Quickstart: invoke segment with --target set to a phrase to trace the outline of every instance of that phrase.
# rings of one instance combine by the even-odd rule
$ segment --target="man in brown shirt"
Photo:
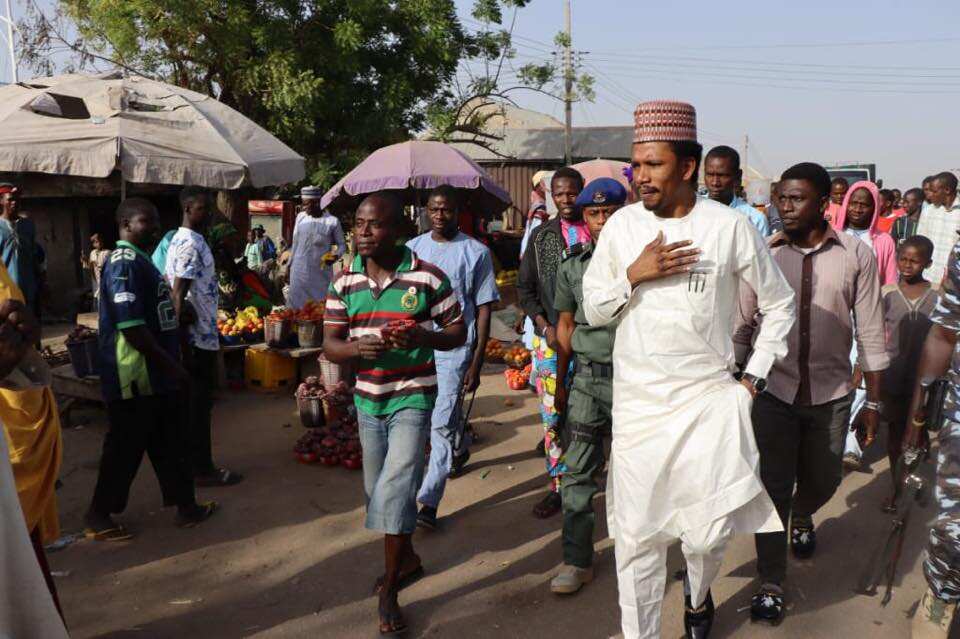
[[[804,162],[787,170],[781,178],[778,203],[784,228],[769,241],[772,255],[797,295],[797,320],[788,337],[788,356],[775,362],[765,386],[765,392],[756,398],[752,413],[755,436],[760,453],[760,476],[785,526],[790,522],[790,539],[794,555],[806,559],[814,553],[816,542],[812,515],[832,497],[841,480],[843,446],[854,389],[849,354],[855,336],[867,387],[867,400],[862,411],[867,446],[874,440],[879,418],[880,374],[889,364],[885,346],[881,291],[873,250],[858,238],[835,232],[823,218],[828,204],[831,183],[828,173],[819,165]],[[751,603],[752,618],[778,624],[784,612],[782,583],[786,575],[786,532],[757,534],[758,571],[763,585]],[[745,362],[760,319],[753,291],[743,290],[734,338],[738,362]]]

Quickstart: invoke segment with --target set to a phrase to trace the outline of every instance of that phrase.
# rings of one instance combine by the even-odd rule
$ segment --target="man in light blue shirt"
[[[477,390],[490,328],[491,307],[499,298],[490,251],[486,246],[459,231],[459,194],[451,187],[444,185],[433,190],[428,198],[426,207],[432,230],[409,241],[407,245],[419,258],[436,266],[447,276],[459,300],[467,330],[467,338],[464,345],[451,351],[435,351],[435,362],[437,373],[437,397],[431,420],[431,451],[426,473],[417,498],[421,506],[418,516],[418,526],[430,529],[437,528],[437,511],[448,477],[459,473],[470,457],[463,431],[462,412],[462,397]]]
[[[747,216],[752,224],[765,239],[771,234],[769,222],[764,214],[736,195],[736,191],[742,180],[742,172],[738,151],[728,146],[717,146],[710,150],[706,156],[704,163],[704,178],[710,199],[722,203]]]

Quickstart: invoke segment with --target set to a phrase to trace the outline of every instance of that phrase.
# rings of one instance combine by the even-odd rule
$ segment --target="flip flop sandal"
[[[534,516],[541,519],[547,519],[559,513],[562,509],[562,500],[560,494],[552,491],[545,497],[534,507],[533,512]]]
[[[212,473],[195,477],[195,485],[199,487],[223,487],[236,485],[244,479],[243,475],[224,468],[219,468]]]
[[[131,539],[135,536],[122,526],[117,524],[117,526],[99,530],[95,530],[88,528],[84,530],[85,537],[94,541],[113,542],[126,541]]]
[[[413,570],[400,576],[397,583],[397,588],[398,592],[408,587],[421,579],[425,573],[422,564]],[[383,576],[377,578],[372,594],[379,595],[383,586]]]
[[[180,528],[192,528],[205,521],[211,517],[219,509],[219,504],[214,501],[199,504],[200,510],[196,515],[188,517],[184,517],[177,515],[176,525]]]
[[[409,628],[398,610],[395,614],[384,615],[381,611],[380,615],[379,632],[380,636],[397,636],[405,634]]]

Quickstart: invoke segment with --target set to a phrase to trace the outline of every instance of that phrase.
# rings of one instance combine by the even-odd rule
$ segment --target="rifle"
[[[885,592],[880,605],[885,607],[892,599],[892,589],[898,563],[902,554],[903,544],[911,510],[914,503],[925,504],[928,496],[927,481],[915,474],[923,453],[922,449],[911,448],[904,451],[897,461],[895,471],[895,491],[894,502],[895,512],[891,528],[884,540],[872,557],[859,581],[857,592],[871,596],[876,594],[878,585],[885,579]]]

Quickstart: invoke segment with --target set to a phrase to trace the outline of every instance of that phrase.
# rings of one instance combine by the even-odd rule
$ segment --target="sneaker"
[[[705,600],[698,609],[692,609],[692,603],[689,596],[685,596],[685,606],[684,621],[685,635],[686,639],[707,639],[711,631],[715,613],[715,609],[712,595],[709,591]]]
[[[417,527],[423,528],[429,530],[436,530],[438,527],[437,514],[437,510],[438,509],[423,505],[421,508],[417,516]]]
[[[791,526],[791,546],[794,556],[799,559],[808,559],[813,556],[816,548],[816,535],[813,525],[808,526]]]
[[[464,469],[470,458],[470,451],[466,450],[463,454],[454,456],[450,471],[447,478],[454,479],[460,477],[464,474]]]
[[[859,471],[862,466],[862,461],[860,456],[848,451],[842,458],[843,469],[847,472],[852,472]]]
[[[594,575],[592,567],[584,568],[580,568],[575,566],[564,564],[558,573],[551,582],[550,586],[553,593],[558,594],[572,594],[578,592],[582,586],[592,581]]]
[[[772,584],[764,584],[751,600],[750,612],[752,621],[767,623],[776,626],[782,622],[784,615],[784,597],[782,589],[778,585]]]
[[[949,632],[957,607],[957,603],[948,603],[938,598],[929,588],[924,594],[919,604],[911,625],[911,639],[948,639]]]

